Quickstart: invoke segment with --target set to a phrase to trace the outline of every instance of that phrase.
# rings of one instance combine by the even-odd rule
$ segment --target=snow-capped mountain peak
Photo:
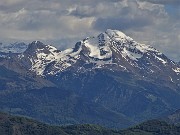
[[[46,45],[39,41],[33,41],[33,42],[29,44],[27,50],[24,52],[30,54],[30,56],[33,52],[33,54],[42,53],[48,54],[51,53],[52,54],[56,52],[57,50],[58,52],[58,49],[51,45]]]
[[[138,61],[145,53],[150,52],[156,53],[160,55],[163,54],[159,52],[159,51],[152,47],[148,45],[142,44],[140,44],[135,41],[130,37],[125,35],[125,34],[120,31],[116,30],[111,30],[109,29],[104,33],[99,34],[97,37],[89,37],[83,40],[83,44],[88,48],[89,52],[89,57],[100,60],[107,59],[105,60],[112,58],[114,52],[115,53],[121,55],[122,57],[126,59]]]
[[[120,40],[121,39],[125,39],[129,36],[126,36],[123,32],[116,30],[107,29],[105,33],[112,39],[113,38],[114,38],[118,40],[119,39]]]
[[[49,75],[56,75],[70,68],[75,68],[79,72],[80,69],[84,70],[88,69],[105,68],[110,66],[112,70],[115,69],[115,70],[132,71],[134,72],[136,70],[151,73],[155,72],[157,70],[164,68],[169,65],[173,65],[172,61],[170,60],[163,54],[151,46],[143,44],[138,43],[131,38],[132,37],[127,36],[122,32],[117,30],[113,30],[108,29],[104,33],[100,33],[97,37],[88,37],[76,43],[74,47],[67,49],[63,51],[58,50],[57,48],[51,45],[46,45],[39,41],[34,41],[28,45],[28,48],[22,54],[18,54],[18,58],[26,68],[34,72],[38,75],[44,76]],[[172,69],[176,69],[176,65],[170,68]],[[171,70],[175,73],[176,70]]]
[[[19,57],[24,64],[25,65],[32,71],[39,75],[43,76],[47,74],[52,75],[57,74],[55,73],[61,72],[70,66],[71,66],[71,64],[76,62],[77,56],[80,53],[76,53],[80,50],[75,50],[75,48],[67,49],[63,51],[58,50],[57,48],[51,45],[46,45],[39,41],[32,41],[34,42],[30,43],[26,51],[22,54]]]

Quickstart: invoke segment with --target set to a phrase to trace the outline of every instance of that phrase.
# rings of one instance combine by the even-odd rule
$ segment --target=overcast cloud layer
[[[78,41],[88,36],[95,36],[109,28],[110,29],[117,29],[132,37],[139,42],[149,44],[160,50],[173,60],[180,61],[180,0],[0,0],[0,42],[10,42],[23,41],[28,43],[34,40],[40,40],[47,44],[50,43],[55,45],[60,48],[66,48],[74,45]]]

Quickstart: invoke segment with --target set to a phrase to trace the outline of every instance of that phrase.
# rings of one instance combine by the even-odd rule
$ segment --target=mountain
[[[180,109],[178,110],[177,110],[169,115],[161,119],[169,123],[175,124],[179,124],[180,126]]]
[[[124,128],[129,126],[133,124],[133,122],[123,114],[116,112],[102,106],[103,105],[96,104],[81,97],[75,94],[70,90],[64,89],[63,88],[47,87],[47,88],[27,90],[25,91],[15,91],[1,92],[0,96],[1,100],[0,102],[1,108],[2,111],[8,112],[12,114],[17,114],[21,115],[28,116],[37,120],[48,123],[53,124],[59,125],[70,124],[79,124],[92,123],[106,126],[107,127],[119,127]]]
[[[39,89],[45,87],[52,87],[56,85],[53,83],[41,77],[40,77],[33,73],[28,71],[21,65],[16,61],[10,58],[11,57],[3,58],[1,56],[0,61],[0,91],[3,92],[14,91],[18,91],[30,89]]]
[[[9,70],[3,66],[0,66],[0,94],[12,91],[14,92],[17,91],[21,91],[29,89],[41,89],[39,88],[54,86],[54,84],[50,82],[39,77],[36,77],[30,74],[22,75],[15,72],[11,70]]]
[[[176,125],[166,123],[165,121],[153,120],[149,120],[131,128],[129,128],[126,130],[121,131],[120,133],[123,135],[176,135],[180,134],[180,127]]]
[[[180,127],[174,125],[168,124],[164,121],[152,120],[145,122],[131,128],[123,130],[117,131],[105,128],[100,126],[87,124],[81,125],[77,125],[61,126],[53,126],[49,125],[30,119],[24,117],[16,116],[9,115],[4,113],[0,113],[0,134],[7,135],[12,135],[16,134],[21,135],[45,135],[43,134],[50,135],[100,135],[149,135],[178,135],[180,132]]]
[[[115,30],[108,30],[104,33],[102,33],[96,37],[89,37],[83,40],[76,43],[75,47],[67,50],[61,51],[50,45],[45,45],[39,41],[35,41],[28,45],[28,49],[23,53],[21,58],[29,61],[32,63],[26,68],[31,68],[31,70],[35,72],[39,75],[54,75],[60,73],[65,70],[71,67],[75,67],[77,65],[78,70],[83,70],[82,68],[87,69],[87,64],[92,68],[109,68],[109,66],[112,66],[112,70],[116,70],[134,72],[140,73],[145,75],[154,74],[161,69],[167,70],[171,71],[172,75],[180,73],[178,68],[177,68],[175,63],[169,59],[163,54],[151,46],[138,43],[131,38],[127,36],[123,33],[119,31]],[[177,81],[177,79],[172,77],[173,81]],[[169,81],[172,78],[166,76]],[[40,73],[39,70],[43,70]]]
[[[19,114],[29,116],[45,122],[57,124],[82,123],[93,123],[105,125],[109,127],[116,126],[116,124],[121,127],[125,127],[130,126],[133,122],[127,118],[127,117],[120,113],[115,112],[109,109],[97,104],[90,101],[86,101],[83,97],[80,97],[71,90],[66,89],[62,87],[58,87],[50,81],[26,69],[26,65],[19,62],[20,54],[13,54],[12,52],[11,56],[1,58],[0,71],[1,71],[0,78],[0,96],[2,100],[0,102],[1,110],[7,111],[15,114]],[[32,49],[37,47],[32,45],[26,50]],[[49,111],[50,103],[52,107]],[[92,106],[88,109],[87,106]],[[45,114],[41,113],[45,111]],[[50,114],[55,113],[52,115]]]
[[[28,45],[23,42],[16,42],[11,44],[6,45],[8,44],[4,45],[3,43],[0,43],[0,52],[4,52],[9,53],[9,52],[16,53],[21,53],[25,51],[27,49]]]
[[[171,60],[158,50],[149,45],[142,44],[138,43],[131,38],[120,31],[109,29],[95,37],[88,37],[76,43],[74,47],[66,50],[59,50],[51,45],[46,45],[39,41],[34,41],[28,45],[27,49],[22,53],[8,53],[0,58],[1,62],[2,72],[7,74],[5,78],[1,77],[4,82],[4,86],[0,92],[0,106],[1,110],[32,117],[45,122],[56,124],[74,124],[85,123],[100,124],[108,127],[121,128],[127,127],[135,123],[144,121],[150,119],[164,116],[180,108],[180,69],[179,65]],[[17,89],[13,82],[19,85],[25,89]],[[13,84],[8,87],[10,78]],[[12,78],[11,72],[16,73]],[[15,79],[16,76],[21,79]],[[33,87],[28,87],[33,85]]]
[[[131,38],[127,36],[123,33],[119,31],[115,30],[108,30],[104,33],[102,33],[96,37],[89,37],[83,40],[76,43],[75,47],[67,50],[61,51],[50,45],[45,45],[39,41],[35,41],[28,45],[28,49],[20,56],[20,62],[32,71],[41,76],[51,77],[57,76],[65,71],[70,70],[74,70],[78,74],[89,70],[104,69],[121,72],[126,72],[134,74],[142,80],[150,79],[155,82],[159,82],[161,85],[163,81],[165,85],[172,86],[175,84],[180,85],[179,75],[180,69],[176,63],[169,59],[162,53],[151,46],[138,43]]]

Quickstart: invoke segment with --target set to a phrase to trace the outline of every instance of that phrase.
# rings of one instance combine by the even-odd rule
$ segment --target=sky
[[[52,44],[59,48],[63,49],[74,46],[76,42],[90,36],[96,36],[101,33],[106,31],[106,29],[114,29],[119,30],[131,37],[137,42],[151,45],[162,52],[171,59],[175,61],[180,61],[180,0],[0,0],[0,42],[6,43],[21,42],[29,43],[35,40],[39,40],[47,44]]]

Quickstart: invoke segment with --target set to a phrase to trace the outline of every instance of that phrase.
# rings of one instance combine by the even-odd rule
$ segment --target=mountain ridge
[[[23,53],[5,53],[0,57],[2,72],[6,71],[6,76],[0,74],[0,80],[3,86],[0,92],[0,99],[1,97],[0,108],[3,110],[15,110],[14,113],[21,114],[34,117],[46,122],[57,124],[58,122],[66,124],[70,122],[80,123],[83,121],[91,123],[99,123],[106,126],[115,125],[122,128],[123,123],[120,122],[117,124],[115,119],[127,120],[127,125],[158,117],[169,113],[180,108],[180,82],[179,65],[171,60],[158,50],[148,45],[138,43],[120,31],[114,30],[109,30],[94,37],[89,37],[76,43],[73,49],[59,50],[51,45],[46,45],[39,41],[33,41]],[[16,76],[11,76],[11,70],[17,74],[17,81],[11,81],[16,80]],[[19,90],[17,90],[17,84],[21,84]],[[67,91],[64,97],[60,95]],[[81,114],[79,118],[74,114]],[[30,84],[37,87],[29,87]],[[104,114],[101,110],[106,110]],[[102,117],[107,118],[103,121]],[[57,121],[53,118],[59,118]],[[15,103],[22,103],[20,105]],[[85,106],[92,106],[88,108]],[[67,111],[60,111],[64,109]],[[53,112],[56,112],[53,116]]]
[[[127,36],[121,32],[116,30],[112,30],[108,29],[105,33],[101,33],[96,37],[89,37],[76,43],[74,48],[67,49],[63,51],[61,51],[51,45],[46,45],[39,41],[34,41],[27,46],[29,46],[23,54],[18,55],[23,64],[28,66],[26,67],[33,71],[38,75],[44,76],[49,75],[55,75],[71,67],[77,63],[81,63],[82,65],[77,65],[84,69],[83,65],[95,65],[91,68],[103,68],[104,66],[108,66],[108,64],[112,65],[116,65],[118,69],[130,71],[135,69],[135,72],[141,72],[153,74],[154,70],[159,70],[159,66],[163,68],[169,65],[172,67],[172,71],[179,74],[179,68],[177,64],[168,58],[163,54],[151,46],[138,43],[131,38]],[[156,62],[154,62],[148,59],[152,59]],[[35,46],[38,48],[31,48]],[[169,77],[170,80],[174,79]],[[48,66],[52,69],[47,68]],[[177,78],[174,80],[177,81]]]

